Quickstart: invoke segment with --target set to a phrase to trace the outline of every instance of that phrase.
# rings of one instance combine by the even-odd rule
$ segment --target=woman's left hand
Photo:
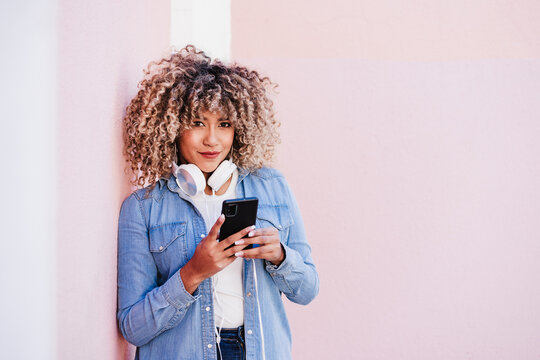
[[[236,253],[235,256],[244,258],[257,259],[264,259],[269,261],[274,265],[279,266],[285,258],[285,253],[280,241],[278,230],[272,227],[267,228],[257,229],[251,231],[246,238],[241,239],[235,242],[236,246],[240,245],[244,246],[252,244],[256,244],[260,245],[251,249],[242,250]]]

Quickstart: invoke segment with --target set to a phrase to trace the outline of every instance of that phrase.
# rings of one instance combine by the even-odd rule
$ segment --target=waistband
[[[243,325],[237,328],[222,328],[220,332],[219,333],[221,338],[229,338],[229,339],[233,338],[237,338],[243,341],[244,341],[244,327]]]

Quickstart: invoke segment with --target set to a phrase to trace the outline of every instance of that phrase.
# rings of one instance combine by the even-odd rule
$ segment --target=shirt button
[[[208,348],[212,348],[212,344],[208,344],[207,346]]]
[[[205,311],[206,309],[206,311],[210,311],[210,307],[206,307]]]
[[[205,237],[205,234],[201,234],[200,237],[203,238]]]
[[[246,332],[250,335],[253,333],[251,329]]]
[[[163,250],[163,246],[161,246],[160,245],[159,250]]]
[[[281,229],[282,227],[279,223],[277,226],[278,229]]]
[[[248,292],[247,295],[248,297],[252,296],[251,292]]]

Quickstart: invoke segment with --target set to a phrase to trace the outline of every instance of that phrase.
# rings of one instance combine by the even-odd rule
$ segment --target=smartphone
[[[222,205],[222,212],[225,216],[225,220],[220,230],[219,237],[220,241],[241,230],[256,223],[257,210],[258,206],[258,199],[255,197],[250,197],[248,198],[225,200]],[[252,244],[245,248],[247,249],[252,248]]]

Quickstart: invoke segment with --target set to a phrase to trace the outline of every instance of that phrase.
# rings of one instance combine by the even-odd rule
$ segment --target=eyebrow
[[[221,122],[224,121],[230,121],[228,117],[222,117],[217,120]],[[208,121],[208,118],[204,116],[203,116],[202,120]]]

